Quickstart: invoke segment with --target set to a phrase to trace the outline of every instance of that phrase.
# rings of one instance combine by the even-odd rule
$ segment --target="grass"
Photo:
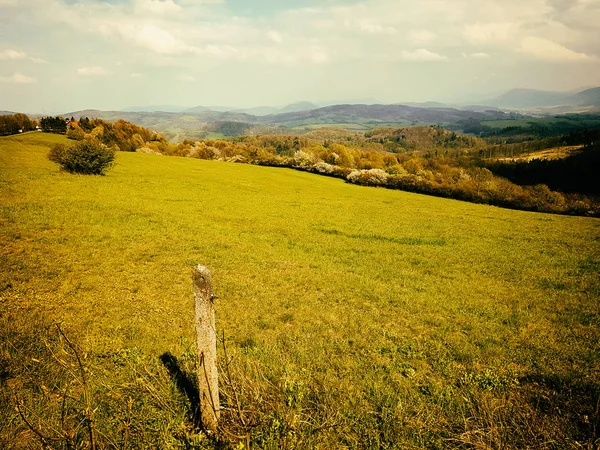
[[[21,401],[26,417],[37,418],[49,435],[59,427],[60,393],[72,385],[74,398],[83,398],[84,390],[73,368],[73,354],[49,324],[57,321],[80,350],[89,374],[89,390],[97,409],[94,420],[103,445],[119,447],[192,448],[250,444],[254,448],[592,448],[599,437],[600,321],[600,219],[521,212],[408,193],[350,185],[338,180],[291,170],[142,154],[118,153],[115,168],[104,177],[67,175],[46,159],[47,146],[64,138],[40,133],[0,139],[0,447],[23,448],[39,440],[13,408]],[[194,338],[191,269],[198,262],[212,268],[217,297],[217,327],[226,337],[230,374],[222,373],[225,437],[216,443],[197,434],[190,424],[190,403],[161,361],[167,354],[178,362],[184,375],[193,371]],[[75,424],[82,410],[73,399],[70,414]],[[75,438],[85,443],[85,428],[73,426]],[[236,395],[243,406],[234,408]]]

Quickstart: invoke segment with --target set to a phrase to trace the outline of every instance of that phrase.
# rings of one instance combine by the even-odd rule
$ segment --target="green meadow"
[[[89,437],[81,419],[81,394],[91,402],[97,448],[336,448],[595,449],[600,443],[600,219],[516,211],[396,191],[351,185],[341,180],[285,169],[134,153],[117,153],[116,165],[105,177],[66,174],[46,158],[49,144],[66,141],[57,135],[33,134],[0,138],[0,448],[41,448],[44,435],[52,448],[87,448]],[[226,345],[220,345],[223,431],[219,437],[206,437],[191,425],[190,401],[182,388],[181,378],[193,378],[195,343],[191,270],[198,263],[211,268],[215,287],[218,331]],[[70,350],[52,324],[57,323],[77,349],[87,374],[87,385],[81,382]],[[178,363],[180,378],[172,376],[164,363],[166,354]]]

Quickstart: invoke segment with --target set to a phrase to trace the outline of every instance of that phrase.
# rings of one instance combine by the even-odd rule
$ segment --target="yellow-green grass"
[[[115,167],[105,176],[81,176],[64,173],[46,158],[47,146],[65,139],[54,135],[31,134],[0,139],[0,326],[17,327],[22,334],[37,313],[62,325],[88,355],[100,415],[110,392],[131,388],[137,404],[159,404],[140,408],[139,428],[161,449],[192,444],[183,432],[186,402],[173,387],[157,393],[131,387],[142,373],[159,385],[169,379],[158,358],[167,351],[191,367],[194,339],[191,267],[199,262],[212,269],[217,297],[217,327],[226,337],[245,410],[254,411],[255,426],[245,428],[258,448],[525,448],[576,448],[575,439],[587,445],[594,441],[600,376],[599,317],[600,220],[515,211],[408,193],[350,185],[340,180],[290,170],[144,154],[118,153]],[[0,443],[34,438],[13,410],[6,401],[0,415]],[[35,397],[8,373],[0,386],[4,396]],[[29,360],[5,332],[1,341],[4,361]],[[120,427],[106,418],[104,432],[118,443]],[[231,392],[224,394],[224,403],[232,404]],[[173,409],[159,408],[162,400]]]

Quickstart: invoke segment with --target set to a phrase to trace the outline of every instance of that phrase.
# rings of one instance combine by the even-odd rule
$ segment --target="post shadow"
[[[187,396],[189,402],[188,413],[194,426],[200,426],[200,398],[198,389],[192,378],[185,372],[181,368],[176,357],[169,352],[165,352],[158,358],[168,371],[170,376],[175,382],[177,387],[180,392]]]

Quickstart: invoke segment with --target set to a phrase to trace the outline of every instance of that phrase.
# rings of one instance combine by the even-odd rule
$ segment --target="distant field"
[[[581,146],[563,146],[559,147],[556,147],[529,153],[521,154],[515,157],[498,158],[498,161],[515,161],[528,162],[535,159],[542,160],[553,160],[566,158],[579,151],[584,147]]]
[[[529,118],[523,117],[525,118],[502,120],[481,121],[481,125],[496,129],[500,129],[508,127],[518,127],[529,128],[532,124],[547,125],[551,125],[559,123],[564,123],[575,126],[579,125],[587,127],[595,127],[600,126],[600,119],[582,119],[578,117],[571,119],[567,117],[562,117]]]
[[[348,123],[346,124],[314,124],[302,126],[298,126],[291,129],[295,131],[311,130],[323,128],[339,128],[346,129],[352,131],[366,131],[372,128],[364,124],[356,124]]]
[[[214,443],[195,434],[189,425],[189,403],[158,358],[167,352],[176,357],[185,373],[192,371],[194,344],[191,268],[200,262],[213,269],[217,303],[217,327],[226,337],[232,375],[222,374],[225,435],[231,443],[249,440],[254,448],[549,449],[592,448],[600,430],[597,403],[600,397],[600,220],[516,211],[389,190],[354,186],[335,179],[284,169],[132,153],[117,153],[117,165],[104,177],[69,175],[46,159],[47,145],[65,138],[39,133],[0,139],[0,367],[0,419],[0,448],[19,448],[38,441],[13,408],[20,398],[30,419],[61,410],[48,407],[67,382],[51,375],[52,359],[42,342],[45,323],[60,320],[68,336],[82,347],[93,393],[97,430],[117,448],[213,448]]]
[[[341,128],[346,130],[359,132],[363,131],[367,131],[378,128],[391,127],[397,128],[398,127],[402,127],[411,126],[411,124],[406,122],[398,123],[388,123],[378,122],[374,123],[370,122],[368,123],[349,123],[313,124],[293,126],[290,130],[297,131],[313,130],[323,128]]]

